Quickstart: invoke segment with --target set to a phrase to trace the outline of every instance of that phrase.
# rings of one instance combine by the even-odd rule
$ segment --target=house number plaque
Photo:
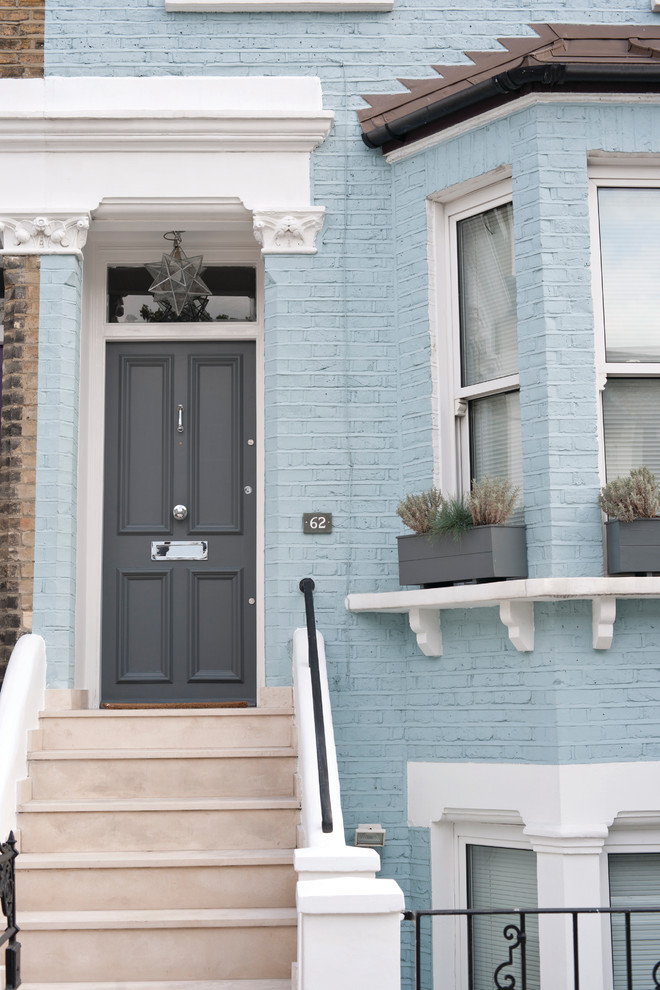
[[[332,532],[332,513],[303,513],[303,533],[312,535],[327,534]]]

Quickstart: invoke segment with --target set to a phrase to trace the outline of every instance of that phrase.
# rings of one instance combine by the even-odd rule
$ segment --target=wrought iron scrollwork
[[[653,986],[653,990],[660,990],[660,983],[658,979],[660,972],[660,960],[654,967],[652,972]]]
[[[16,937],[19,931],[16,921],[15,874],[14,864],[17,854],[16,841],[12,831],[6,843],[0,843],[0,904],[7,923],[4,932],[0,932],[0,946],[6,944],[5,955],[5,984],[6,990],[17,990],[21,983],[20,972],[20,952],[21,946]]]
[[[514,951],[524,945],[526,937],[525,933],[521,928],[512,923],[505,926],[503,930],[503,935],[506,940],[514,943],[509,946],[509,956],[508,960],[500,964],[496,969],[493,977],[495,987],[499,990],[513,990],[516,986],[516,979],[514,973],[508,973],[502,976],[502,982],[500,982],[500,972],[507,968],[513,966],[514,962],[513,955]]]

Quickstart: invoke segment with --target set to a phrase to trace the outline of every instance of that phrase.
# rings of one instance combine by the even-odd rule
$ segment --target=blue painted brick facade
[[[443,617],[444,656],[438,661],[421,656],[403,616],[350,615],[343,606],[347,591],[397,590],[395,504],[404,493],[432,484],[434,457],[428,291],[426,196],[504,165],[511,166],[515,221],[526,513],[531,577],[575,577],[602,574],[595,374],[586,155],[591,150],[660,153],[659,115],[653,106],[571,104],[511,110],[510,115],[391,165],[361,143],[355,110],[363,105],[359,93],[393,92],[398,78],[430,77],[430,65],[464,60],[463,51],[495,48],[497,36],[521,36],[531,21],[657,24],[646,0],[569,0],[538,5],[502,0],[495,9],[452,0],[396,0],[393,14],[165,14],[163,1],[47,0],[45,66],[48,75],[318,75],[337,125],[312,158],[313,199],[328,210],[317,257],[271,256],[265,260],[266,588],[266,659],[268,684],[289,684],[292,630],[304,620],[298,580],[309,574],[316,580],[318,624],[326,639],[347,826],[379,820],[388,830],[383,873],[399,880],[413,907],[429,903],[428,834],[406,827],[406,763],[431,760],[553,763],[660,759],[660,620],[656,604],[622,602],[611,651],[592,651],[590,607],[585,603],[536,606],[536,649],[527,656],[514,651],[494,609],[451,612]],[[38,538],[35,606],[53,659],[71,647],[74,532],[55,533],[50,498],[75,497],[75,409],[71,414],[55,425],[58,461],[42,446],[39,497],[46,526]],[[51,408],[67,375],[72,389],[77,370],[76,265],[44,258],[43,319],[62,319],[67,347],[53,356],[55,379],[44,378],[44,410]],[[330,537],[312,539],[299,532],[302,511],[332,510],[336,529]],[[71,675],[57,667],[58,684]]]
[[[73,685],[75,637],[76,545],[79,373],[82,264],[75,256],[45,256],[41,262],[37,463],[34,600],[34,632],[45,637],[48,654],[48,683],[52,688]]]

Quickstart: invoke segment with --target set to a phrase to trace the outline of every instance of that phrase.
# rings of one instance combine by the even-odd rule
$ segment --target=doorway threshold
[[[122,703],[118,702],[114,703],[106,702],[100,705],[101,709],[122,710],[155,709],[206,709],[229,708],[246,708],[250,707],[248,702],[244,701],[236,701],[234,702],[213,702],[147,703],[142,702],[130,703]]]

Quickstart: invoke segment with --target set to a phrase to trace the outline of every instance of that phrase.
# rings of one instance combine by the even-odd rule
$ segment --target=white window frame
[[[437,458],[435,483],[444,491],[458,495],[469,491],[471,479],[468,403],[470,399],[505,393],[519,389],[519,374],[510,375],[485,383],[463,387],[461,380],[460,319],[457,241],[457,226],[460,221],[513,201],[512,183],[509,177],[495,182],[484,176],[484,184],[467,191],[449,191],[429,198],[429,219],[430,237],[429,252],[430,322],[432,338],[432,352],[435,356],[433,392]]]
[[[656,166],[644,162],[616,160],[610,163],[589,164],[589,210],[592,260],[592,290],[594,314],[596,379],[598,395],[598,426],[599,472],[601,484],[606,484],[606,469],[603,400],[603,394],[608,378],[660,378],[660,361],[651,363],[608,362],[606,358],[604,309],[598,198],[598,191],[600,187],[639,188],[660,188],[660,164]]]
[[[433,909],[464,909],[468,907],[468,887],[467,846],[478,845],[514,849],[532,850],[532,843],[523,835],[523,825],[512,822],[496,823],[450,816],[434,824],[431,844],[432,854],[432,877]],[[459,990],[469,990],[467,927],[462,919],[445,917],[433,920],[433,943],[440,951],[434,952],[434,986],[452,986]],[[453,971],[447,969],[447,960],[452,960]]]

